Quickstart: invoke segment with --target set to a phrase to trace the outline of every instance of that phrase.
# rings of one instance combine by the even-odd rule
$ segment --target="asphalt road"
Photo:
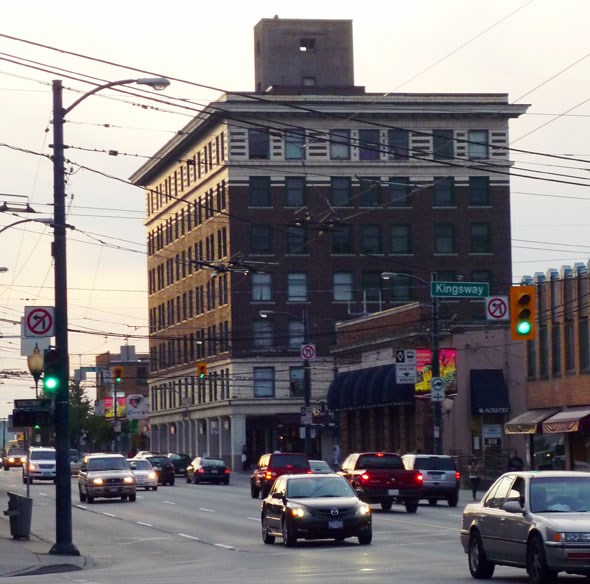
[[[81,553],[92,558],[95,566],[82,572],[20,577],[18,582],[55,582],[149,584],[153,582],[179,583],[184,582],[258,584],[262,582],[286,581],[290,583],[407,583],[418,584],[475,582],[469,575],[466,558],[459,541],[459,527],[462,508],[468,499],[465,492],[457,508],[451,509],[443,502],[434,507],[423,504],[415,515],[406,514],[404,506],[394,506],[390,513],[374,508],[372,546],[360,546],[355,538],[340,544],[333,542],[299,542],[295,548],[284,548],[279,537],[274,545],[263,545],[260,533],[260,501],[250,498],[247,475],[234,475],[229,486],[189,485],[179,476],[175,487],[160,486],[157,492],[140,491],[136,503],[99,499],[93,504],[79,502],[76,479],[72,479],[72,497],[73,541]],[[55,539],[55,487],[52,483],[31,485],[31,495],[34,499],[32,532],[48,541],[48,551]],[[0,489],[24,494],[20,470],[0,471]],[[514,584],[528,581],[525,571],[499,567],[493,582]],[[580,578],[561,576],[560,582],[584,582]]]

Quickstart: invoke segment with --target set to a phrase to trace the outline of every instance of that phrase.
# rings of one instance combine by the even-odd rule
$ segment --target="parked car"
[[[298,453],[269,453],[261,456],[250,478],[251,492],[251,498],[258,498],[259,494],[264,498],[268,495],[275,480],[280,476],[287,473],[292,474],[300,474],[311,473],[311,469],[307,455]]]
[[[323,460],[309,460],[312,473],[317,474],[330,474],[335,471],[328,465],[328,463]]]
[[[170,458],[164,455],[157,454],[143,457],[151,463],[157,475],[159,484],[174,486],[175,482],[175,470],[174,465]]]
[[[372,540],[372,519],[369,505],[360,501],[353,489],[345,479],[335,474],[320,475],[284,474],[275,481],[268,496],[263,500],[261,508],[261,518],[262,538],[265,544],[273,544],[277,536],[282,538],[284,545],[288,547],[295,545],[298,538],[307,539],[334,539],[339,542],[349,537],[358,537],[359,543],[365,545],[370,544]]]
[[[26,460],[26,452],[24,448],[18,447],[12,447],[8,449],[8,450],[3,460],[3,466],[5,471],[7,471],[11,468],[17,467],[21,467],[25,464]]]
[[[445,499],[450,507],[456,507],[458,503],[460,482],[460,474],[452,457],[447,455],[415,454],[407,454],[402,457],[406,469],[411,470],[419,470],[423,476],[422,498],[427,499],[430,505],[436,505],[439,499]]]
[[[230,470],[222,459],[218,459],[206,457],[195,457],[186,469],[186,482],[196,484],[203,482],[213,482],[219,484],[229,484],[230,478]]]
[[[465,507],[462,518],[461,540],[464,550],[468,555],[468,564],[471,575],[477,579],[487,579],[492,577],[496,565],[507,565],[527,569],[531,584],[547,584],[556,582],[558,572],[564,571],[568,573],[588,576],[590,572],[590,531],[588,527],[590,508],[590,473],[571,471],[522,471],[506,473],[497,479],[479,502],[470,503]]]
[[[32,484],[34,480],[52,480],[55,484],[56,476],[56,452],[54,447],[30,447],[28,451],[28,464],[26,461],[22,466],[22,479],[25,484],[29,482]]]
[[[83,460],[85,455],[82,455],[82,456],[75,460],[70,460],[70,474],[73,476],[77,476],[81,467],[82,463]]]
[[[79,501],[92,504],[96,498],[120,498],[124,501],[128,500],[132,502],[136,501],[136,479],[125,457],[119,454],[111,454],[102,453],[98,454],[91,454],[84,456],[78,476]]]
[[[149,460],[145,459],[128,459],[131,470],[135,476],[137,485],[137,488],[144,488],[146,491],[150,489],[156,491],[158,487],[158,476]]]
[[[187,466],[191,463],[192,459],[190,455],[186,454],[168,453],[168,457],[172,460],[175,468],[175,473],[178,475],[186,476],[186,472]]]

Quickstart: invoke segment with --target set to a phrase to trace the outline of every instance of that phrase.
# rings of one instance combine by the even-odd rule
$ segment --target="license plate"
[[[343,527],[343,521],[341,520],[332,520],[328,522],[328,528],[331,529],[342,529]]]
[[[115,487],[111,487],[113,488],[107,488],[107,492],[113,493],[114,492],[118,492],[119,489]]]
[[[388,491],[388,495],[391,496],[398,496],[399,494],[399,489],[389,489]]]
[[[214,470],[211,470],[212,475],[213,474],[217,474],[218,471],[216,469],[212,469]]]

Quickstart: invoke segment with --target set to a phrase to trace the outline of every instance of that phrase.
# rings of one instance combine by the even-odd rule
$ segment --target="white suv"
[[[28,479],[32,485],[33,480],[52,480],[55,484],[56,476],[56,452],[54,447],[29,447],[27,462],[23,464],[23,483],[27,483]]]

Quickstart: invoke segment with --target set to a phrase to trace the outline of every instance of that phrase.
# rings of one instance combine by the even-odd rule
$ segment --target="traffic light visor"
[[[513,286],[510,290],[510,312],[511,334],[513,340],[531,340],[535,338],[536,334],[535,328],[536,310],[536,306],[535,285],[528,285],[526,286]]]

